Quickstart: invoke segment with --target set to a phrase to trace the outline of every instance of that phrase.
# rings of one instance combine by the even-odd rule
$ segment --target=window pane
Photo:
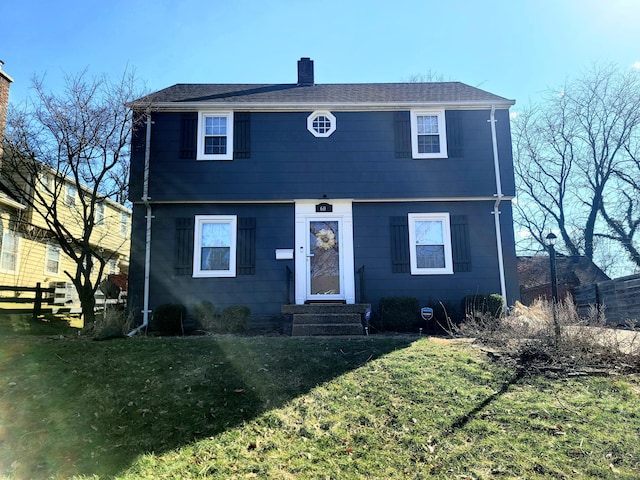
[[[329,131],[331,127],[331,122],[329,118],[323,115],[318,115],[313,121],[313,127],[316,132],[321,133],[325,133]]]
[[[227,150],[227,137],[205,137],[205,154],[226,154]]]
[[[440,245],[444,244],[443,237],[443,229],[441,221],[415,221],[416,239],[416,244],[421,245]]]
[[[416,263],[418,268],[445,268],[445,262],[444,245],[416,245]]]
[[[227,223],[206,223],[202,225],[201,242],[201,270],[229,270],[230,262],[231,225]]]
[[[423,116],[418,116],[417,119],[418,134],[439,134],[438,125],[438,116],[433,115]]]
[[[201,270],[229,270],[230,266],[230,247],[203,247],[201,250]]]
[[[3,236],[2,252],[0,260],[0,267],[4,270],[11,271],[15,271],[16,267],[17,239],[15,235],[11,232],[6,232]]]
[[[58,273],[60,256],[60,251],[59,247],[51,246],[47,248],[46,272],[50,273],[54,273],[54,274]]]
[[[440,153],[440,140],[438,135],[418,135],[418,153]]]
[[[202,225],[201,247],[226,247],[230,246],[231,232],[229,223],[206,223]]]
[[[205,117],[205,135],[225,136],[227,133],[227,117]]]

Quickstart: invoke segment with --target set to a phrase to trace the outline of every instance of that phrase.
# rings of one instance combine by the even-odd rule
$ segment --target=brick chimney
[[[0,138],[4,136],[5,133],[7,112],[9,100],[9,93],[10,85],[14,80],[2,70],[4,62],[0,60]]]
[[[298,86],[309,86],[314,85],[314,61],[307,57],[302,57],[298,62]]]

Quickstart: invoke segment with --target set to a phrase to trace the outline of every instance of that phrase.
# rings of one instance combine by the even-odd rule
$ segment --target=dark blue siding
[[[275,260],[275,249],[280,248],[292,248],[294,244],[294,204],[230,205],[155,205],[153,212],[151,264],[151,310],[163,303],[183,303],[189,308],[206,299],[221,308],[231,305],[245,305],[250,307],[254,320],[278,318],[281,305],[287,303],[286,267],[293,269],[293,260]],[[424,305],[437,305],[441,302],[459,306],[463,296],[480,293],[500,293],[500,287],[492,202],[408,202],[404,203],[355,203],[353,207],[355,270],[365,265],[366,279],[366,299],[376,307],[380,298],[387,296],[415,296]],[[256,217],[256,243],[255,274],[238,276],[234,278],[194,278],[190,275],[176,274],[174,263],[176,219],[191,218],[198,214],[234,214],[240,217]],[[389,218],[423,212],[447,212],[451,215],[463,215],[467,217],[470,243],[469,254],[471,269],[451,275],[412,275],[408,272],[393,273],[392,241]],[[144,207],[136,206],[134,210],[130,288],[131,307],[136,311],[141,311],[144,249]],[[518,297],[517,280],[515,274],[515,247],[512,241],[513,235],[510,204],[506,202],[501,205],[508,296],[511,304]]]
[[[367,300],[376,305],[380,298],[390,296],[414,296],[424,305],[438,306],[438,302],[459,305],[465,295],[483,293],[501,293],[492,202],[455,202],[449,203],[427,202],[385,204],[371,203],[353,204],[354,231],[355,269],[365,266],[366,276]],[[389,233],[390,217],[405,216],[409,213],[426,213],[447,212],[451,215],[466,215],[468,220],[471,270],[450,275],[411,275],[408,270],[404,273],[395,273],[390,256],[393,238]],[[505,252],[507,294],[510,305],[519,297],[517,279],[515,273],[515,244],[506,239],[513,237],[510,203],[502,203],[501,224],[503,229],[503,248]]]
[[[150,196],[154,200],[250,200],[311,198],[390,198],[489,196],[496,193],[491,135],[488,110],[455,112],[462,134],[464,155],[460,158],[414,160],[410,158],[397,158],[394,130],[394,112],[334,112],[337,120],[337,131],[328,138],[316,138],[306,130],[306,112],[250,113],[250,157],[231,161],[201,161],[180,159],[181,143],[180,134],[182,113],[153,113]],[[508,112],[500,109],[496,114],[504,194],[512,195],[514,191]],[[143,154],[138,147],[133,156],[131,195],[134,201],[140,198]],[[139,136],[136,141],[145,140]]]
[[[281,305],[287,303],[286,266],[293,270],[293,261],[275,260],[275,249],[280,248],[293,248],[294,230],[294,220],[293,205],[270,204],[266,205],[206,205],[190,206],[156,205],[153,209],[150,292],[150,306],[152,310],[162,303],[182,303],[190,309],[196,304],[204,300],[212,301],[219,309],[232,305],[245,305],[250,307],[253,318],[258,320],[279,315]],[[234,278],[194,278],[190,275],[177,274],[174,266],[176,234],[176,219],[191,218],[203,214],[235,215],[256,218],[256,228],[255,273],[250,275],[239,275]],[[132,300],[132,309],[136,312],[142,310],[144,246],[144,207],[134,209],[134,229],[132,237],[132,257],[130,281],[130,296]]]

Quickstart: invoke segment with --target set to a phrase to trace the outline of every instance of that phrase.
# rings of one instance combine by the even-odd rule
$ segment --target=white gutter
[[[349,111],[397,111],[435,108],[449,110],[484,110],[490,107],[509,109],[516,101],[508,100],[497,102],[478,101],[474,102],[447,102],[439,101],[427,102],[423,101],[389,102],[385,103],[373,102],[324,102],[320,101],[314,102],[259,102],[219,101],[193,101],[153,102],[154,111],[179,112],[191,112],[206,109],[220,109],[242,111],[279,112],[283,111],[288,112],[294,111],[309,112],[314,110]],[[134,102],[130,106],[140,108],[141,104]]]
[[[493,152],[494,164],[494,168],[497,192],[495,196],[496,198],[493,211],[495,226],[499,269],[501,290],[501,294],[506,307],[509,305],[507,300],[504,267],[503,252],[500,221],[499,216],[500,215],[499,206],[504,196],[502,192],[498,154],[496,129],[495,126],[495,104],[491,108],[490,118]]]
[[[143,323],[139,326],[128,333],[129,338],[147,327],[149,323],[149,295],[150,273],[150,259],[151,237],[152,210],[149,201],[148,191],[149,177],[150,150],[151,142],[151,127],[152,123],[150,110],[146,110],[146,131],[145,148],[144,169],[143,192],[142,201],[146,207],[146,226],[145,249],[144,281],[143,292]]]

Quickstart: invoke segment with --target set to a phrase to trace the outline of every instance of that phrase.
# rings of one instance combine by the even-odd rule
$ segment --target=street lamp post
[[[560,336],[560,326],[558,320],[556,311],[558,300],[557,278],[556,265],[556,257],[555,244],[557,239],[556,235],[551,232],[546,237],[546,242],[549,248],[551,285],[552,297],[552,308],[554,325],[555,341],[557,347]]]

